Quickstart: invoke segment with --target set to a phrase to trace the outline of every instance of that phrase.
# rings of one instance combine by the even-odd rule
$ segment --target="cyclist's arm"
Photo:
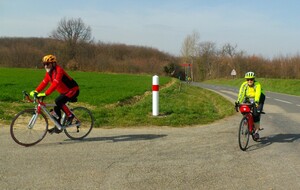
[[[255,102],[259,102],[262,90],[261,89],[261,85],[258,81],[255,85],[256,86],[255,93]]]
[[[63,78],[64,73],[63,69],[60,67],[56,66],[56,72],[57,72],[54,79],[53,80],[50,87],[47,89],[45,93],[47,96],[51,94],[57,87],[62,81],[62,76]]]
[[[242,83],[242,85],[240,87],[238,96],[237,101],[237,102],[241,102],[239,103],[243,102],[243,101],[245,97],[245,91],[246,85],[244,85],[248,82],[246,82]]]
[[[44,78],[42,82],[40,83],[36,89],[37,92],[41,92],[48,84],[50,80],[50,78],[48,74],[46,73]]]

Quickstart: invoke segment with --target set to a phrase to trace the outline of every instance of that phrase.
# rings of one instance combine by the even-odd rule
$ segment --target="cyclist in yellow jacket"
[[[254,136],[257,140],[259,137],[258,131],[260,130],[260,114],[263,110],[263,107],[265,99],[265,95],[262,88],[261,84],[257,81],[255,79],[255,73],[253,72],[246,72],[245,77],[246,81],[242,83],[241,87],[240,88],[238,97],[237,101],[238,103],[242,103],[254,101],[256,105],[256,109],[254,109],[253,120],[254,118],[255,132]]]

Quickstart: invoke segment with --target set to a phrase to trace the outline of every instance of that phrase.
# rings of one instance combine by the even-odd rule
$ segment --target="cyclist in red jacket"
[[[57,61],[55,55],[47,55],[43,57],[42,62],[46,71],[45,76],[43,80],[35,90],[30,93],[32,97],[36,92],[38,97],[47,96],[51,94],[55,90],[61,94],[55,99],[56,106],[54,107],[54,111],[57,116],[57,121],[59,122],[61,118],[61,113],[60,109],[64,111],[67,117],[67,124],[71,124],[72,120],[74,116],[69,109],[65,104],[69,101],[76,101],[79,94],[79,87],[76,81],[71,78],[65,71],[63,68],[57,65]],[[48,130],[50,134],[54,133],[59,133],[62,131],[55,127]],[[50,85],[51,84],[47,90],[43,93],[39,93],[47,86],[50,81]]]

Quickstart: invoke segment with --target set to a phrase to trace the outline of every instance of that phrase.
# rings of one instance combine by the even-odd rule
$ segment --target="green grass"
[[[80,85],[80,89],[79,102],[72,105],[83,105],[88,107],[92,111],[95,118],[95,127],[117,127],[150,126],[170,126],[177,127],[191,125],[206,124],[233,114],[232,104],[222,97],[210,91],[184,84],[181,84],[178,80],[167,77],[159,77],[160,85],[160,98],[159,102],[160,116],[152,117],[152,76],[146,75],[111,74],[84,72],[68,72]],[[22,101],[22,90],[26,90],[29,92],[35,88],[43,78],[45,71],[41,69],[30,69],[0,68],[0,75],[1,79],[0,84],[2,91],[0,95],[0,115],[2,122],[9,123],[16,113],[25,108],[32,107],[35,105]],[[47,102],[52,102],[58,94],[54,93],[47,97]]]
[[[85,72],[68,72],[78,83],[80,87],[80,92],[79,101],[98,106],[105,104],[113,103],[119,101],[123,101],[136,95],[142,95],[146,91],[151,91],[152,87],[152,76],[146,75],[113,74],[109,74]],[[41,82],[45,74],[45,70],[39,69],[0,68],[0,76],[1,80],[0,85],[0,89],[5,89],[0,95],[0,101],[11,102],[19,101],[22,97],[22,91],[25,90],[29,92],[35,89],[37,85]],[[164,85],[170,81],[170,78],[166,77],[160,77],[160,85]],[[58,95],[55,93],[49,97],[51,101]]]
[[[298,79],[278,79],[260,78],[255,79],[260,82],[264,90],[265,91],[269,91],[293,95],[300,96],[300,80]],[[242,78],[238,78],[240,79],[225,79],[209,80],[204,82],[204,83],[213,84],[217,84],[221,85],[238,87],[239,88],[242,83],[246,79]]]
[[[146,96],[143,100],[138,102],[135,104],[127,106],[117,106],[111,109],[102,110],[102,114],[96,117],[104,120],[99,123],[105,126],[150,126],[154,125],[159,126],[181,126],[201,124],[206,124],[225,117],[234,113],[232,108],[232,104],[218,95],[210,91],[180,83],[178,80],[175,84],[168,88],[162,89],[160,92],[160,116],[154,118],[151,111],[152,103],[152,96]]]

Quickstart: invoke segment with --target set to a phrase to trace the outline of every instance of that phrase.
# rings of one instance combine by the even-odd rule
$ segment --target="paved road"
[[[251,142],[248,150],[244,152],[239,149],[237,142],[237,128],[241,117],[239,113],[209,125],[180,128],[159,127],[120,129],[94,129],[85,141],[71,141],[63,134],[48,135],[40,144],[27,148],[22,147],[13,142],[9,135],[8,126],[1,125],[0,130],[0,189],[129,189],[228,189],[300,189],[300,142],[299,97],[286,96],[267,93],[265,110],[267,114],[262,118],[262,125],[266,129],[261,132],[262,138],[261,142]],[[219,92],[235,100],[236,92],[219,87]]]

